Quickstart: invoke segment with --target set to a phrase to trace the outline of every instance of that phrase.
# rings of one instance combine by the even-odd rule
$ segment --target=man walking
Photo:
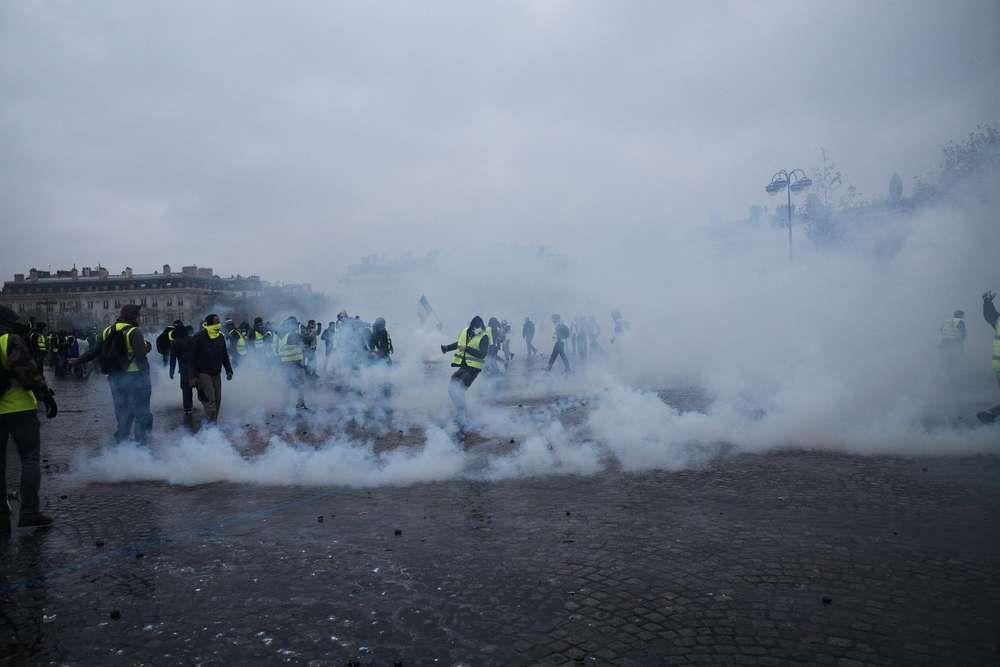
[[[554,328],[553,333],[553,348],[547,366],[547,371],[551,371],[557,358],[561,359],[564,366],[565,373],[569,373],[571,369],[565,350],[565,344],[570,335],[569,327],[564,324],[558,314],[553,314],[552,319]]]
[[[179,374],[179,382],[182,395],[182,404],[186,421],[191,418],[193,409],[193,388],[190,382],[192,378],[189,366],[189,347],[191,342],[190,327],[182,324],[175,327],[171,344],[169,367],[169,377],[173,380],[176,368]]]
[[[529,358],[537,354],[537,350],[533,345],[533,340],[535,333],[535,323],[528,317],[526,317],[522,326],[522,337],[525,342],[527,354]]]
[[[221,331],[221,324],[219,316],[213,313],[206,316],[202,326],[202,330],[192,337],[189,350],[189,369],[191,374],[190,385],[198,388],[199,398],[203,404],[207,421],[216,422],[221,408],[222,396],[221,371],[225,368],[227,381],[232,381],[233,371],[227,347],[226,340]]]
[[[143,337],[139,329],[141,305],[128,304],[122,307],[118,319],[102,331],[97,344],[84,355],[75,360],[74,365],[97,359],[102,372],[107,375],[112,396],[117,426],[115,433],[115,442],[122,442],[128,439],[134,427],[134,437],[139,444],[146,445],[154,421],[150,409],[151,386],[148,356],[151,346]]]

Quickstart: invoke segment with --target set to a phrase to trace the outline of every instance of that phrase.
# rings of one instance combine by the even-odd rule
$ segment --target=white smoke
[[[565,257],[516,247],[482,249],[474,256],[440,256],[429,271],[407,273],[402,283],[372,291],[367,319],[386,316],[397,351],[392,367],[375,366],[308,386],[309,413],[295,414],[293,398],[270,367],[244,364],[223,388],[222,429],[204,428],[199,433],[161,432],[149,451],[124,443],[78,459],[75,467],[81,480],[160,480],[180,484],[228,481],[261,484],[374,486],[463,478],[492,480],[546,474],[591,474],[611,468],[634,471],[696,467],[729,452],[760,452],[775,448],[814,448],[867,454],[934,455],[992,451],[1000,440],[996,428],[976,428],[974,413],[999,401],[989,362],[992,333],[979,317],[982,290],[1000,287],[995,253],[995,202],[972,198],[903,215],[894,214],[854,232],[852,245],[820,252],[799,236],[796,262],[788,262],[781,230],[733,228],[723,235],[674,229],[624,228],[621,244],[584,247]],[[480,376],[468,394],[473,438],[458,437],[447,393],[450,355],[441,355],[436,346],[450,341],[474,314],[511,320],[517,356],[511,375],[499,381]],[[548,353],[552,314],[597,316],[604,352],[569,376],[524,368],[519,328],[525,313],[534,316],[537,348]],[[955,308],[966,310],[969,336],[964,357],[951,369],[942,364],[937,345],[939,325]],[[418,327],[414,305],[421,292],[429,294],[446,327],[440,332]],[[609,312],[621,308],[632,329],[611,346]],[[179,390],[161,382],[153,403],[162,409],[179,404]],[[249,431],[266,434],[266,447],[247,447]],[[352,300],[366,304],[368,296],[361,287]]]

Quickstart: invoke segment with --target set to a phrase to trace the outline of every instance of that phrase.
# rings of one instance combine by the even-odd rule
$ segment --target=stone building
[[[10,307],[26,321],[30,316],[55,328],[78,329],[100,326],[114,320],[123,304],[139,304],[143,305],[144,325],[154,328],[177,319],[187,322],[197,322],[209,311],[250,313],[271,286],[257,276],[223,278],[214,274],[211,268],[184,266],[178,273],[165,264],[161,271],[139,274],[128,267],[119,274],[112,275],[103,267],[62,270],[53,273],[32,268],[27,274],[14,274],[14,281],[6,281],[0,293],[0,304]]]

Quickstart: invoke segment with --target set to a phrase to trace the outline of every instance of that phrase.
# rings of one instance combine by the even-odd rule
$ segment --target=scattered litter
[[[828,606],[832,604],[832,598],[828,596],[823,596],[822,599],[822,603],[824,606]]]
[[[119,610],[115,609],[110,612],[110,619],[118,621],[121,617],[121,613]]]
[[[397,528],[396,530],[395,528],[394,535],[397,536],[401,536],[402,534],[402,530]]]

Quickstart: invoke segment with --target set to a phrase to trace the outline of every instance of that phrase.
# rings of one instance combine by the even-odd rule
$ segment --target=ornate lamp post
[[[800,168],[789,171],[782,170],[773,175],[771,180],[765,189],[769,195],[776,195],[783,190],[787,192],[788,226],[788,243],[789,261],[793,260],[792,223],[791,194],[801,192],[811,186],[812,182]]]

